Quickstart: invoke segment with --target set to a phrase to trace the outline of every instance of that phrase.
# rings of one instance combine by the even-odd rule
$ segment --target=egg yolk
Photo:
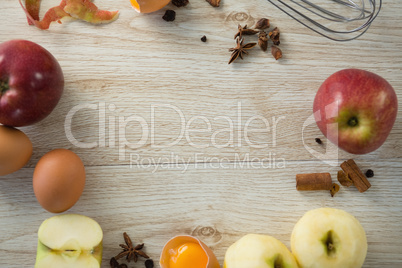
[[[130,0],[131,3],[134,8],[138,11],[140,10],[140,7],[136,0]]]
[[[167,5],[170,1],[171,0],[130,0],[130,1],[132,5],[135,10],[141,13],[148,13],[156,11],[162,8]]]
[[[208,256],[200,245],[195,243],[189,242],[182,245],[174,249],[170,249],[170,257],[169,268],[205,268],[208,262]]]

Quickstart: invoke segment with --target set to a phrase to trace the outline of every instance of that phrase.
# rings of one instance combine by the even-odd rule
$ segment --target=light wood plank
[[[366,193],[359,193],[356,188],[341,188],[340,192],[333,198],[326,192],[297,192],[295,188],[295,173],[330,172],[335,182],[338,167],[329,168],[327,164],[314,161],[286,161],[286,168],[261,168],[255,163],[233,163],[217,168],[215,163],[190,164],[184,172],[184,165],[166,166],[155,171],[155,167],[137,166],[116,167],[110,166],[87,168],[87,184],[81,199],[69,212],[83,214],[92,217],[100,223],[104,231],[104,263],[103,267],[107,267],[108,259],[119,252],[118,244],[122,242],[122,231],[132,234],[133,240],[146,243],[146,249],[152,258],[158,259],[162,246],[174,235],[188,234],[197,236],[210,246],[221,261],[228,246],[246,233],[259,233],[273,235],[290,247],[290,234],[295,223],[308,210],[320,207],[334,207],[344,209],[357,217],[366,230],[369,246],[367,259],[364,267],[396,267],[402,263],[400,252],[402,235],[400,225],[402,215],[399,205],[402,200],[400,193],[402,189],[398,181],[402,169],[399,161],[362,161],[358,163],[362,170],[372,168],[376,175],[370,179],[372,186]],[[41,209],[37,203],[31,189],[31,181],[32,169],[24,169],[1,180],[0,213],[3,217],[0,223],[0,229],[8,231],[2,233],[0,248],[2,263],[8,267],[17,267],[16,260],[33,266],[36,243],[36,231],[42,220],[53,215]],[[21,251],[21,243],[25,246],[26,250]]]

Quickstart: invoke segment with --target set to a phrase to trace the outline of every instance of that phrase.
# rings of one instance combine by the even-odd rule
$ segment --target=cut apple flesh
[[[339,267],[346,268],[357,268],[362,267],[367,253],[367,240],[364,229],[355,217],[343,210],[331,208],[321,208],[309,211],[297,222],[293,230],[291,238],[291,244],[292,252],[296,258],[301,268],[305,267],[314,268],[335,268]]]
[[[103,233],[101,228],[97,222],[90,218],[85,216],[74,214],[63,214],[65,215],[56,216],[48,219],[43,222],[38,231],[38,238],[43,244],[52,249],[68,249],[72,250],[81,249],[90,249],[99,244],[103,238]]]
[[[35,268],[51,268],[55,267],[62,268],[99,268],[102,257],[102,245],[103,233],[99,224],[91,218],[85,216],[74,214],[65,214],[52,217],[44,221],[41,225],[38,231],[38,243],[37,256]]]
[[[284,244],[275,238],[267,235],[249,234],[244,236],[230,246],[226,251],[223,268],[236,268],[240,267],[255,268],[297,268],[298,266],[292,254]]]
[[[41,258],[39,255],[36,262],[35,268],[50,268],[55,267],[56,264],[58,268],[99,268],[100,266],[99,260],[93,256],[92,252],[72,251],[57,251],[49,249],[47,254],[43,254]]]

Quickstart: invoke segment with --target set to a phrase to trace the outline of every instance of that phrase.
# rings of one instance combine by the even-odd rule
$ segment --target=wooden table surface
[[[135,242],[143,242],[147,253],[157,262],[164,243],[176,235],[194,235],[211,247],[222,264],[227,247],[248,232],[272,235],[290,246],[290,234],[295,223],[308,210],[321,207],[333,207],[343,209],[355,215],[366,230],[369,247],[364,267],[402,267],[402,123],[400,110],[393,130],[384,145],[373,153],[359,156],[332,149],[311,119],[313,100],[318,87],[331,74],[343,68],[362,68],[379,74],[391,83],[402,101],[402,1],[384,1],[380,14],[366,34],[356,40],[348,42],[334,42],[313,33],[264,0],[222,0],[221,7],[213,8],[203,0],[191,0],[187,7],[177,8],[170,4],[162,10],[149,14],[139,14],[132,9],[129,0],[97,0],[96,4],[102,9],[120,10],[120,17],[113,23],[98,26],[79,21],[65,21],[61,24],[52,24],[49,30],[41,30],[28,25],[23,11],[16,0],[2,0],[0,12],[3,21],[0,33],[0,42],[12,39],[28,39],[46,47],[58,60],[65,74],[65,90],[61,100],[50,116],[35,125],[21,128],[32,140],[34,150],[32,158],[26,167],[0,179],[0,267],[33,267],[35,262],[38,228],[42,221],[54,215],[46,211],[37,203],[32,188],[32,176],[35,165],[42,155],[55,148],[67,148],[78,154],[86,166],[87,177],[85,189],[77,204],[67,212],[90,216],[99,222],[104,232],[104,250],[102,267],[108,267],[109,259],[120,251],[118,245],[123,242],[122,232],[127,232]],[[327,192],[298,192],[295,188],[295,175],[299,173],[330,172],[334,180],[340,163],[352,157],[363,170],[373,169],[372,187],[362,195],[356,188],[342,188],[333,199]],[[266,17],[281,30],[282,59],[275,61],[269,53],[254,47],[244,59],[228,65],[230,54],[227,49],[234,46],[233,36],[239,24],[253,25],[261,17]],[[174,9],[177,13],[175,22],[165,22],[162,17],[166,9]],[[49,7],[57,5],[59,1],[42,1],[41,17]],[[317,137],[323,139],[323,146],[314,142]],[[128,267],[144,267],[142,261]],[[203,35],[207,36],[207,43],[199,41]]]

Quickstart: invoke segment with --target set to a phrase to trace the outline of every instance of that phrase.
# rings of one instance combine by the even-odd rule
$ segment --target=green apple
[[[367,251],[367,241],[365,231],[359,222],[354,216],[343,210],[331,208],[319,208],[307,212],[296,224],[293,230],[291,238],[291,250],[301,268],[340,268],[357,268],[362,267],[366,257]]]
[[[103,233],[99,224],[94,220],[86,216],[75,214],[64,214],[49,218],[42,223],[38,231],[38,244],[35,268],[99,268],[102,260],[102,247]]]
[[[286,246],[282,242],[271,236],[255,234],[247,234],[230,246],[227,250],[225,256],[223,268],[294,268],[298,267],[296,260]]]

